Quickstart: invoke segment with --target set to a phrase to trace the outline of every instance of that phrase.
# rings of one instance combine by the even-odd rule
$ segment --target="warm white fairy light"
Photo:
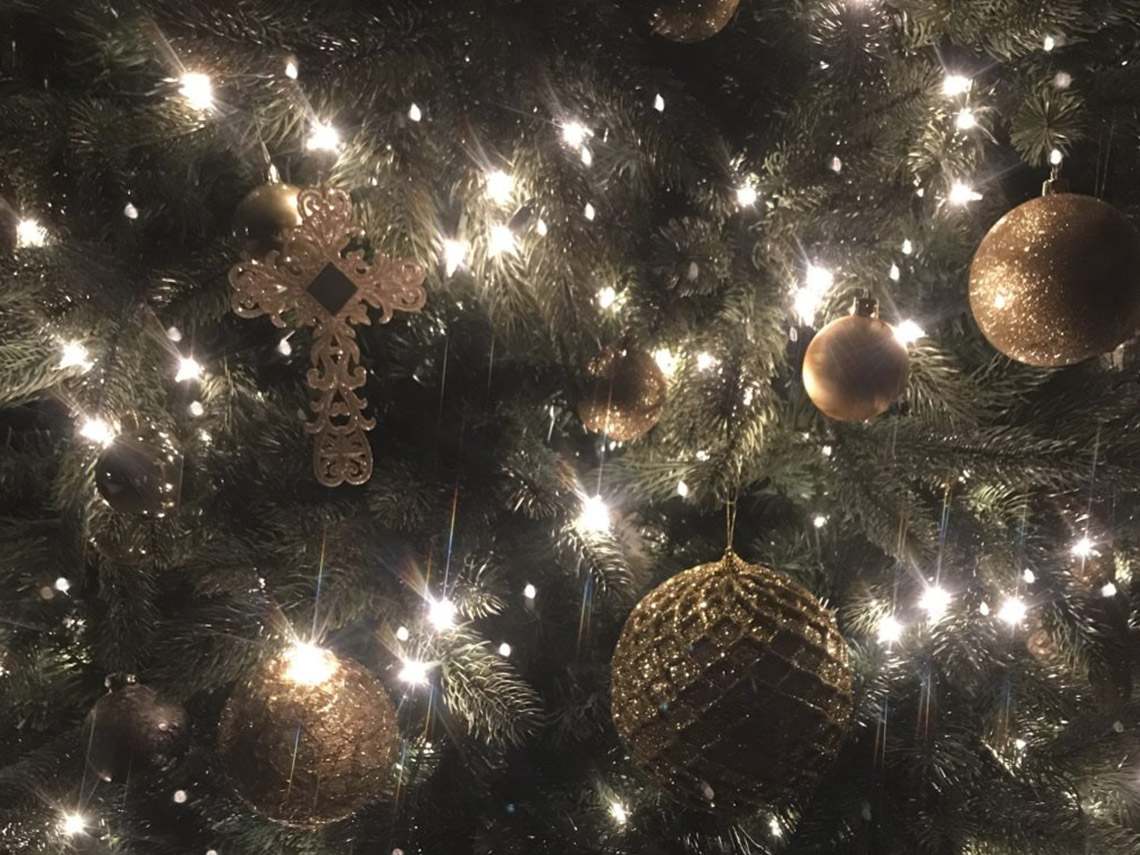
[[[926,336],[925,331],[914,321],[909,318],[900,322],[894,329],[894,333],[897,340],[905,345],[911,344]]]
[[[998,619],[1012,627],[1020,624],[1025,618],[1029,608],[1021,598],[1011,596],[1006,598],[996,614]]]
[[[408,115],[409,120],[416,122],[420,122],[422,118],[422,113],[421,109],[414,101],[409,108]]]
[[[620,801],[616,799],[610,802],[609,811],[611,816],[618,825],[624,825],[628,819],[628,812],[625,806]]]
[[[427,618],[429,623],[438,631],[444,631],[454,628],[457,612],[456,605],[446,598],[434,599],[429,596]]]
[[[123,212],[124,216],[130,220],[134,220],[138,218],[139,212],[136,206],[132,202],[127,202],[124,207]]]
[[[523,589],[523,596],[529,600],[535,600],[537,593],[537,588],[531,583],[527,583]]]
[[[837,174],[841,173],[843,168],[843,160],[837,156],[834,156],[829,159],[827,166],[829,170]]]
[[[540,237],[545,237],[548,232],[548,226],[544,219],[540,218],[536,221],[535,230]]]
[[[336,658],[331,652],[310,642],[296,642],[285,653],[286,668],[283,676],[288,680],[299,685],[312,686],[318,685],[329,679],[337,670]]]
[[[172,800],[177,804],[182,804],[186,803],[188,799],[188,795],[186,791],[182,789],[178,789],[173,793]]]
[[[1059,166],[1062,164],[1064,156],[1061,150],[1055,148],[1051,151],[1049,159],[1050,164],[1054,166]]]
[[[583,146],[580,151],[580,157],[582,164],[588,167],[592,165],[593,159],[591,150],[587,147]]]
[[[99,418],[87,417],[82,422],[79,431],[79,435],[92,442],[104,446],[109,445],[114,439],[117,434],[115,427],[107,421]]]
[[[659,93],[655,95],[654,104],[654,109],[659,112],[663,112],[665,108],[665,101],[662,95]]]
[[[586,203],[584,207],[584,215],[588,221],[594,221],[596,214],[596,210],[594,206],[590,203]]]
[[[87,819],[81,814],[75,811],[71,811],[63,814],[60,820],[59,825],[60,831],[67,836],[72,837],[84,832],[87,826]]]
[[[276,348],[277,352],[284,356],[289,356],[292,352],[292,346],[287,336],[278,341],[278,344]]]
[[[203,371],[202,365],[192,357],[181,357],[179,361],[178,367],[174,378],[176,382],[196,381],[201,378]]]
[[[1065,90],[1071,87],[1073,80],[1072,75],[1064,71],[1058,71],[1053,78],[1053,84],[1055,88]]]
[[[70,341],[62,344],[60,361],[58,365],[59,369],[79,368],[84,372],[90,369],[93,365],[85,348],[80,342]]]
[[[401,626],[396,629],[395,635],[396,639],[402,642],[408,640],[409,636],[409,631],[406,626]]]
[[[425,685],[428,681],[429,667],[428,663],[406,658],[401,660],[401,669],[398,676],[400,680],[412,686]]]
[[[214,95],[212,81],[208,75],[200,72],[185,72],[180,79],[179,94],[186,99],[189,106],[196,110],[207,111],[214,107]]]
[[[1028,568],[1023,571],[1022,577],[1023,581],[1027,584],[1033,584],[1036,580],[1035,572]]]
[[[713,355],[707,352],[701,352],[697,354],[696,362],[698,370],[703,371],[708,371],[719,364],[719,360]]]
[[[667,348],[658,348],[653,355],[654,359],[658,366],[667,377],[671,376],[675,373],[677,362],[676,358],[672,351]]]
[[[834,283],[834,274],[826,268],[813,264],[809,264],[806,271],[804,286],[796,290],[794,294],[793,303],[796,313],[802,323],[809,324],[814,320],[820,302]]]
[[[504,204],[510,200],[514,191],[514,179],[507,173],[502,170],[493,170],[485,175],[485,192],[492,201],[498,204]]]
[[[912,241],[908,238],[904,239],[901,245],[901,250],[904,255],[909,255],[913,254],[914,249]]]
[[[1101,587],[1100,592],[1101,596],[1105,598],[1110,598],[1116,596],[1118,589],[1115,583],[1111,581],[1108,581]]]
[[[973,111],[968,108],[962,108],[957,114],[955,123],[958,129],[963,131],[972,129],[977,126],[977,119]]]
[[[756,202],[758,198],[758,192],[755,187],[750,184],[744,184],[736,189],[736,198],[737,204],[741,207],[752,207]]]
[[[455,239],[445,239],[443,242],[443,252],[446,275],[451,276],[465,264],[469,250],[469,246],[466,242]]]
[[[877,627],[877,639],[882,644],[891,644],[896,642],[901,638],[904,628],[900,621],[892,615],[888,615],[883,616],[879,621]]]
[[[17,247],[30,248],[42,247],[46,243],[48,234],[45,228],[35,219],[26,218],[19,221],[17,225]]]
[[[968,77],[964,75],[953,73],[948,73],[945,77],[942,84],[942,93],[947,96],[952,97],[962,95],[968,93],[972,87],[972,80]]]
[[[1071,547],[1071,553],[1075,556],[1081,558],[1086,558],[1096,553],[1095,545],[1093,541],[1086,535],[1077,540]]]
[[[897,264],[892,263],[891,267],[889,269],[888,275],[891,280],[896,282],[900,280],[901,276],[901,270]]]
[[[608,507],[601,496],[596,495],[583,498],[579,514],[575,523],[578,530],[585,533],[598,533],[610,531],[611,523],[610,512]]]
[[[506,224],[495,224],[490,230],[488,244],[488,251],[491,256],[497,256],[503,253],[512,251],[516,246],[515,236],[511,229]]]
[[[512,649],[510,644],[506,642],[502,642],[498,647],[498,651],[501,656],[505,658],[509,657],[511,655]]]
[[[1027,741],[1024,739],[1019,737],[1014,739],[1013,743],[1016,750],[1020,751],[1024,751],[1027,746]]]
[[[598,290],[596,298],[599,306],[603,309],[608,309],[614,306],[618,296],[616,290],[611,286],[606,286]]]
[[[687,497],[689,495],[690,489],[684,480],[679,480],[676,489],[677,495],[683,498]]]
[[[919,608],[924,611],[932,622],[938,622],[948,611],[952,598],[951,594],[944,589],[936,585],[926,587],[918,603]]]
[[[578,121],[570,121],[561,125],[561,134],[564,142],[571,147],[576,149],[582,147],[587,138],[593,134],[588,128]]]
[[[55,590],[65,594],[70,590],[71,584],[67,578],[62,576],[57,578],[54,584]]]
[[[334,153],[339,151],[341,144],[339,132],[330,124],[322,122],[315,122],[310,129],[308,138],[306,142],[306,148],[310,151],[322,151]]]
[[[826,525],[827,521],[827,517],[822,514],[817,514],[813,516],[812,521],[813,526],[817,529],[821,529]]]
[[[779,838],[783,836],[783,830],[777,818],[773,816],[768,819],[769,830],[772,836],[776,838]]]
[[[289,79],[296,80],[299,75],[299,69],[297,61],[291,57],[286,60],[285,69],[285,74]]]
[[[1055,48],[1057,44],[1055,36],[1049,35],[1044,38],[1043,45],[1043,49],[1047,52],[1052,52]]]
[[[962,181],[955,181],[951,188],[948,197],[950,203],[956,206],[964,206],[974,201],[977,201],[983,198],[982,194],[976,192],[972,186]]]

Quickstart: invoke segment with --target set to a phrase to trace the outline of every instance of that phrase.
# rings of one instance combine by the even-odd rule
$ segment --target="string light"
[[[615,304],[618,295],[615,289],[611,286],[605,286],[598,291],[596,300],[602,309],[609,309]]]
[[[1114,582],[1110,581],[1101,586],[1100,595],[1105,598],[1110,598],[1116,596],[1118,589]]]
[[[820,529],[824,527],[827,522],[827,517],[821,514],[816,514],[812,520],[813,525],[816,529]]]
[[[948,198],[951,204],[958,206],[964,206],[971,202],[979,200],[983,198],[982,194],[977,193],[972,186],[962,181],[956,181],[952,186]]]
[[[663,112],[665,108],[665,101],[662,95],[659,93],[655,95],[654,104],[654,109],[659,112]]]
[[[188,407],[188,411],[191,416],[198,417],[202,416],[204,414],[205,410],[204,406],[201,401],[196,400],[191,402]]]
[[[834,283],[834,275],[829,269],[813,264],[808,265],[805,276],[805,284],[795,292],[793,302],[795,310],[802,324],[810,324],[814,319],[820,302]]]
[[[285,69],[285,74],[287,78],[295,80],[299,77],[299,70],[297,62],[295,58],[291,57],[286,60]]]
[[[398,676],[400,680],[412,686],[425,685],[428,681],[429,664],[427,663],[405,658],[401,660],[402,666]]]
[[[968,108],[963,108],[957,113],[956,120],[956,127],[963,131],[972,129],[977,126],[977,119],[973,112]]]
[[[588,136],[592,136],[592,132],[586,127],[578,121],[571,121],[561,125],[561,132],[563,141],[571,147],[576,149],[582,147]]]
[[[1053,83],[1054,87],[1058,89],[1065,90],[1071,87],[1073,80],[1072,75],[1067,72],[1060,71],[1054,76]]]
[[[588,167],[592,165],[592,153],[588,147],[583,146],[580,151],[580,158],[583,164]]]
[[[428,597],[428,621],[438,632],[454,628],[457,609],[453,603],[445,598],[436,600]]]
[[[318,122],[311,127],[305,147],[310,151],[324,151],[334,153],[339,151],[341,144],[339,132],[328,123]]]
[[[736,198],[737,204],[741,207],[750,207],[754,205],[758,198],[758,193],[755,187],[749,184],[745,184],[736,189]]]
[[[174,378],[176,382],[196,381],[201,378],[203,371],[203,366],[192,357],[180,357],[179,364]]]
[[[85,348],[79,342],[71,341],[63,344],[60,361],[58,367],[64,369],[76,367],[85,372],[89,370],[93,365]]]
[[[501,170],[495,170],[486,174],[485,179],[485,190],[488,197],[493,201],[499,204],[504,204],[510,200],[514,191],[514,180],[510,175]]]
[[[706,371],[710,370],[719,364],[719,360],[713,355],[707,352],[702,352],[697,355],[696,363],[699,371]]]
[[[536,587],[532,583],[527,583],[523,589],[523,596],[529,600],[535,600],[537,593]]]
[[[36,248],[44,246],[47,240],[48,234],[45,228],[35,219],[21,219],[17,226],[17,246],[24,248]]]
[[[497,256],[503,253],[512,251],[515,247],[515,236],[511,229],[505,224],[497,224],[491,227],[488,245],[488,250],[491,256]]]
[[[309,642],[296,642],[284,653],[287,665],[283,677],[294,683],[307,686],[319,685],[331,677],[337,669],[336,657],[327,650]]]
[[[654,359],[658,366],[667,377],[671,377],[675,372],[677,365],[677,361],[672,351],[666,348],[658,348],[653,355]]]
[[[498,647],[498,651],[501,656],[505,658],[509,657],[511,655],[512,649],[510,644],[506,642],[502,642]]]
[[[624,825],[628,819],[628,812],[625,806],[619,800],[614,800],[610,802],[609,811],[615,822],[619,825]]]
[[[972,80],[968,77],[964,75],[953,73],[948,73],[945,77],[942,84],[942,93],[947,96],[951,97],[958,96],[968,93],[972,87]]]
[[[1030,569],[1026,568],[1023,572],[1022,576],[1023,580],[1027,584],[1032,584],[1036,581],[1036,577],[1034,572]]]
[[[87,417],[83,420],[79,432],[80,436],[94,443],[104,446],[110,445],[117,435],[117,431],[110,423],[103,419]]]
[[[131,220],[137,219],[139,215],[139,211],[133,203],[129,202],[124,205],[123,213],[125,217]]]
[[[877,631],[877,639],[882,644],[891,644],[896,642],[901,638],[904,628],[902,624],[892,615],[888,615],[883,616],[878,622]]]
[[[1056,40],[1054,36],[1049,35],[1044,38],[1043,44],[1043,48],[1046,52],[1050,52],[1054,50],[1057,44]]]
[[[292,347],[288,337],[283,337],[278,343],[276,349],[282,356],[289,356],[292,352]]]
[[[913,320],[907,319],[899,323],[894,329],[894,333],[897,340],[904,345],[910,345],[926,335],[923,329]]]
[[[901,276],[901,270],[897,264],[892,263],[888,273],[890,279],[896,282],[900,280]]]
[[[586,533],[598,533],[610,531],[611,523],[610,512],[603,499],[599,495],[583,498],[581,509],[575,523],[577,530]]]
[[[937,622],[946,614],[952,599],[951,594],[937,585],[926,586],[918,604],[919,608],[925,612],[931,622]]]
[[[539,218],[536,224],[535,228],[538,235],[544,237],[548,232],[548,227],[544,219]]]
[[[71,585],[69,580],[65,577],[60,576],[55,582],[54,585],[55,590],[65,594],[70,590]]]
[[[172,799],[176,804],[184,804],[188,799],[188,795],[186,791],[182,789],[179,789],[174,792]]]
[[[1052,166],[1060,166],[1063,161],[1063,153],[1058,149],[1054,148],[1050,154],[1049,161]]]
[[[59,827],[62,833],[67,836],[72,837],[81,833],[86,829],[87,821],[85,817],[77,812],[66,812],[60,819]]]
[[[420,122],[422,118],[422,112],[418,105],[413,102],[410,107],[408,113],[408,118],[414,122]]]
[[[912,241],[908,238],[904,239],[901,245],[901,250],[904,255],[910,255],[913,253],[914,249]]]
[[[395,635],[396,639],[402,642],[408,640],[409,636],[409,631],[406,626],[401,626],[396,629]]]
[[[1024,739],[1019,737],[1014,740],[1014,747],[1019,751],[1024,751],[1027,746],[1027,741]]]
[[[684,480],[679,480],[676,489],[677,495],[683,498],[687,497],[689,495],[690,489]]]
[[[592,203],[586,203],[584,210],[584,215],[588,221],[593,221],[596,215],[596,211]]]
[[[177,327],[172,325],[165,330],[166,337],[171,341],[176,343],[182,341],[182,331]]]
[[[1010,596],[1006,598],[996,615],[998,619],[1012,627],[1018,625],[1025,619],[1028,609],[1024,601],[1017,597]]]
[[[772,836],[776,838],[779,838],[783,836],[783,831],[777,818],[773,816],[769,818],[769,830]]]
[[[184,97],[191,108],[202,111],[207,111],[212,109],[214,105],[214,95],[212,82],[209,76],[200,72],[185,72],[180,79],[179,94]]]
[[[469,250],[469,246],[466,242],[455,239],[445,239],[443,242],[443,252],[445,264],[445,271],[448,276],[452,276],[460,268],[465,264]]]
[[[1087,535],[1082,537],[1073,544],[1071,548],[1071,553],[1075,556],[1081,558],[1086,558],[1096,553],[1095,544]]]

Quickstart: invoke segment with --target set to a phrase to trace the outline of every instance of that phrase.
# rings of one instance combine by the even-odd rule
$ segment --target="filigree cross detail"
[[[314,475],[322,485],[363,484],[372,475],[373,457],[365,432],[375,427],[375,419],[365,416],[366,399],[357,391],[367,382],[353,325],[370,323],[369,306],[380,310],[380,324],[390,320],[394,311],[417,312],[424,306],[426,295],[422,285],[426,271],[415,262],[395,260],[379,252],[369,263],[361,249],[345,252],[358,231],[350,225],[351,201],[346,192],[330,188],[301,190],[298,201],[302,222],[284,232],[282,250],[272,250],[262,258],[244,259],[231,268],[228,279],[233,287],[232,304],[236,314],[247,319],[266,315],[278,327],[286,327],[286,313],[298,327],[314,327],[307,383],[319,395],[309,404],[313,415],[305,429],[316,436],[313,453]]]

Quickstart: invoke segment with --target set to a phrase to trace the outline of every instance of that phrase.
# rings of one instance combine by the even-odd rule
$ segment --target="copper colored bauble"
[[[242,241],[243,248],[250,257],[264,257],[271,249],[281,249],[283,233],[288,229],[301,224],[301,216],[298,206],[299,187],[287,183],[273,182],[253,188],[238,205],[233,216],[233,234]]]
[[[312,827],[346,818],[375,796],[389,778],[400,740],[395,712],[381,683],[362,665],[310,645],[298,645],[260,668],[236,686],[221,716],[217,750],[239,796],[266,816],[283,824]]]
[[[983,240],[974,257],[970,277],[970,303],[975,320],[989,342],[1008,357],[1030,365],[1053,367],[1073,364],[1114,348],[1133,335],[1140,322],[1140,236],[1130,222],[1112,206],[1090,196],[1048,190],[1045,195],[1020,205],[997,222]]]
[[[115,511],[129,514],[161,517],[175,509],[180,499],[182,480],[182,457],[170,433],[151,424],[120,433],[100,454],[96,462],[95,481],[99,493]]]
[[[612,720],[634,763],[681,800],[701,808],[736,813],[784,803],[810,791],[844,739],[853,705],[847,646],[830,612],[808,591],[762,566],[748,564],[730,552],[722,560],[683,571],[647,594],[628,616],[612,661]]]
[[[185,711],[176,703],[162,699],[154,689],[137,683],[133,675],[114,675],[107,678],[108,692],[95,703],[85,719],[82,739],[88,765],[102,780],[122,783],[130,777],[170,769],[186,751],[190,739]]]
[[[880,320],[876,301],[862,298],[857,300],[852,314],[829,323],[812,339],[805,354],[802,373],[805,390],[817,408],[831,418],[843,421],[864,421],[885,412],[905,389],[909,371],[909,358],[905,345],[898,339],[892,326]]]
[[[588,371],[591,385],[577,407],[579,417],[587,430],[604,434],[610,439],[623,442],[637,439],[653,427],[660,418],[666,398],[667,384],[663,373],[652,356],[639,350],[626,349],[607,351],[591,360]]]
[[[653,14],[653,28],[656,33],[674,41],[687,43],[705,40],[715,35],[725,27],[733,16],[741,0],[667,0]]]

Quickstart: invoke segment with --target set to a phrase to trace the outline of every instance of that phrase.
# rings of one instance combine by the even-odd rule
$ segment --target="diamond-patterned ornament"
[[[294,313],[296,325],[314,327],[307,384],[320,394],[310,405],[314,416],[305,429],[317,436],[312,457],[316,478],[322,485],[362,484],[370,478],[374,465],[371,450],[364,433],[375,426],[375,420],[363,415],[367,400],[357,392],[366,382],[353,324],[370,324],[369,307],[381,309],[380,324],[390,320],[394,311],[418,312],[425,304],[424,268],[414,262],[394,260],[380,252],[368,263],[361,250],[345,251],[359,231],[350,226],[351,202],[347,192],[330,188],[302,190],[297,200],[302,222],[285,232],[283,249],[269,251],[264,257],[243,260],[232,267],[228,277],[234,289],[232,301],[236,315],[249,318],[267,315],[277,327],[287,326],[283,314]]]

